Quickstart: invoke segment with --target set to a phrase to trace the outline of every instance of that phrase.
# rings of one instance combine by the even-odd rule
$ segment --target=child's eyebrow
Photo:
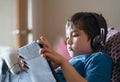
[[[74,29],[76,30],[71,31],[71,33],[70,34],[74,33],[75,32],[79,32],[81,31]],[[70,35],[69,34],[70,33],[66,33],[66,36]]]
[[[73,30],[72,33],[75,32],[80,32],[77,30]]]

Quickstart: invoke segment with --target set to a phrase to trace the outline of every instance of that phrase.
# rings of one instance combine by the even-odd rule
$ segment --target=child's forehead
[[[66,28],[68,28],[72,27],[73,23],[73,22],[68,20],[66,24]]]
[[[74,32],[78,32],[79,31],[78,27],[77,29],[75,25],[70,26],[72,27],[67,27],[66,30],[66,35],[69,35]]]
[[[66,34],[68,34],[72,32],[73,30],[73,28],[72,27],[68,27],[67,29],[66,27]]]
[[[66,26],[66,35],[70,35],[70,33],[74,32],[78,32],[80,29],[81,31],[84,26],[82,22],[79,22],[79,24],[75,24],[71,21],[67,21]]]

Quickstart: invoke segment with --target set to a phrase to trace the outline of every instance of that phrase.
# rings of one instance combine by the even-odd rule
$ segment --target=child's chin
[[[69,51],[69,55],[72,57],[74,57],[74,53],[71,51]]]

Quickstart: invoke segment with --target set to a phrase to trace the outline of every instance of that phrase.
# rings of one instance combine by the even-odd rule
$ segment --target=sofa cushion
[[[119,82],[120,80],[120,32],[112,28],[109,28],[108,30],[107,39],[105,47],[105,52],[112,57],[113,63],[113,68],[111,82]]]

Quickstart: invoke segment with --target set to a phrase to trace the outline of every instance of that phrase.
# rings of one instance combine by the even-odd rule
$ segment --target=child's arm
[[[43,37],[40,37],[39,44],[42,44],[44,46],[40,51],[40,53],[44,56],[42,57],[47,57],[48,58],[53,62],[56,64],[58,64],[60,67],[61,65],[62,71],[67,82],[87,82],[87,80],[82,77],[74,68],[68,61],[69,60],[67,60],[62,56],[53,50],[50,45],[48,41],[46,41],[48,40]]]
[[[62,61],[62,64],[60,65],[65,78],[67,82],[87,82],[87,80],[80,75],[74,68],[67,60]]]

